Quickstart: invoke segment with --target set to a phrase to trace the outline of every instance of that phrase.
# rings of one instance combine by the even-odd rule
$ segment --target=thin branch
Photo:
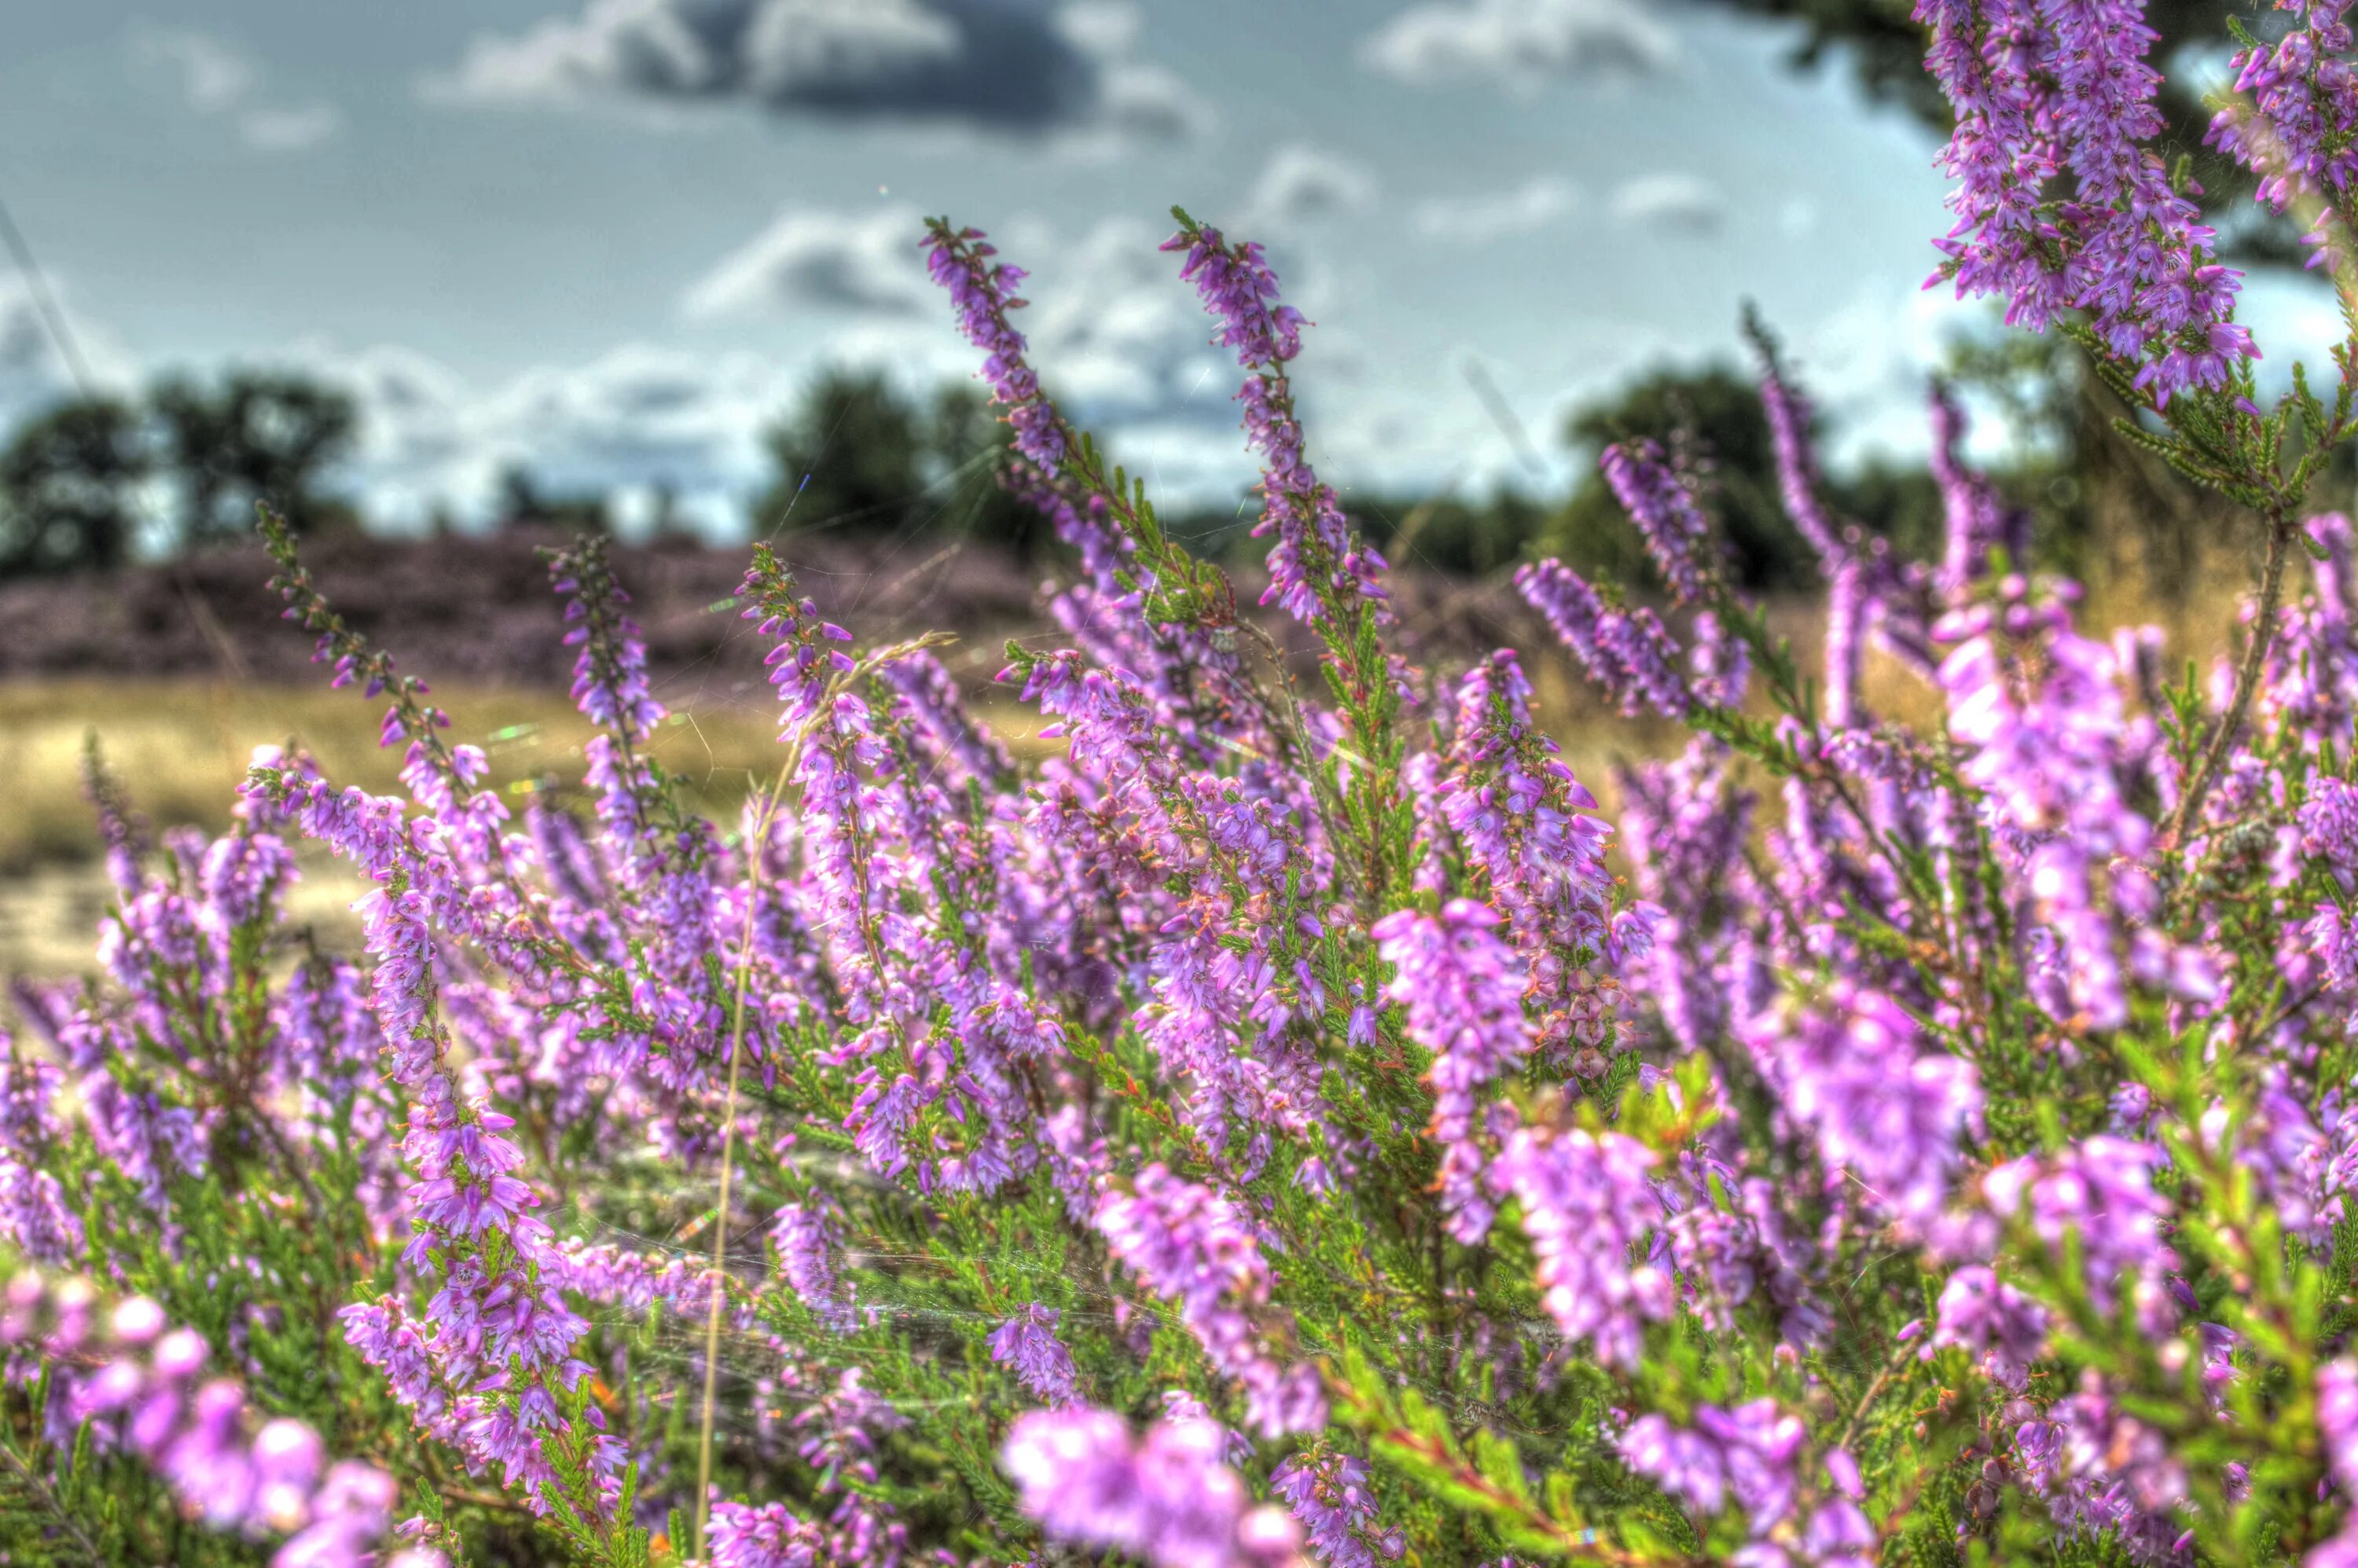
[[[753,827],[744,839],[748,878],[746,910],[734,994],[715,1219],[709,1304],[706,1327],[704,1379],[698,1442],[697,1495],[693,1539],[694,1555],[703,1558],[709,1515],[719,1336],[726,1292],[726,1247],[745,1007],[763,861],[771,819],[787,778],[783,770],[764,796]]]
[[[2215,783],[2237,734],[2242,730],[2272,642],[2281,600],[2284,570],[2295,528],[2290,508],[2279,502],[2269,510],[2267,549],[2263,572],[2261,596],[2255,625],[2238,673],[2231,705],[2220,721],[2196,773],[2180,799],[2163,840],[2165,849],[2178,847],[2194,825],[2202,802]]]

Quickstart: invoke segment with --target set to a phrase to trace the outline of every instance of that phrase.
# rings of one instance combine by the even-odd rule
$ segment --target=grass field
[[[215,832],[224,827],[254,746],[292,741],[308,749],[332,780],[396,794],[399,752],[377,745],[382,703],[318,686],[73,679],[0,684],[0,975],[58,975],[85,968],[106,892],[96,858],[99,843],[78,783],[84,736],[94,735],[144,816],[158,827],[189,823]],[[657,736],[656,757],[684,780],[702,810],[725,817],[779,766],[774,698],[765,686],[751,681],[720,685],[676,682],[657,694],[676,710]],[[540,789],[578,804],[582,747],[590,731],[563,693],[519,686],[437,689],[433,697],[452,714],[451,736],[485,747],[494,785],[516,806]],[[1667,723],[1630,723],[1600,708],[1571,663],[1553,649],[1524,649],[1544,721],[1563,745],[1565,759],[1611,815],[1613,764],[1673,749],[1683,733]],[[1040,717],[987,685],[1000,653],[969,642],[942,652],[968,689],[984,695],[983,714],[1016,751],[1036,754],[1054,746],[1035,739]],[[298,912],[328,927],[349,928],[348,904],[360,890],[335,867],[307,852]],[[1864,695],[1873,709],[1920,723],[1933,715],[1932,697],[1913,676],[1873,660]],[[2172,618],[2172,655],[2215,646],[2232,618],[2232,581]],[[1816,660],[1814,608],[1798,603],[1776,615],[1807,669]],[[2142,606],[2091,607],[2084,622],[2094,627],[2154,619]]]

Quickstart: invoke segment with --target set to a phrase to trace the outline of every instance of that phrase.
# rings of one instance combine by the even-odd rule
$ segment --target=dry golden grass
[[[310,752],[329,778],[380,793],[396,793],[400,751],[378,745],[383,704],[348,691],[207,683],[76,681],[0,684],[0,873],[22,872],[39,863],[86,858],[99,847],[78,782],[85,735],[93,735],[143,814],[155,823],[222,827],[255,746],[293,741]],[[562,693],[511,688],[437,689],[432,697],[452,715],[451,737],[484,746],[495,787],[515,799],[540,788],[578,784],[590,729]],[[658,734],[654,752],[662,764],[680,775],[707,809],[729,808],[778,767],[775,703],[766,687],[746,691],[668,697],[676,709]],[[1012,744],[1029,750],[1037,718],[1002,704],[992,715]]]
[[[0,685],[0,974],[66,974],[88,967],[92,934],[105,901],[94,829],[77,782],[84,735],[93,732],[144,816],[159,827],[180,824],[222,829],[254,746],[293,741],[308,750],[332,780],[395,794],[399,752],[377,745],[382,703],[323,688],[80,679]],[[750,683],[660,693],[676,712],[657,736],[656,757],[687,782],[698,807],[724,818],[779,766],[774,698],[764,686]],[[453,715],[452,737],[485,746],[494,785],[518,806],[535,790],[554,788],[576,799],[589,729],[562,693],[520,688],[438,689],[433,697]],[[1675,751],[1685,732],[1662,720],[1627,721],[1599,706],[1582,676],[1557,649],[1524,650],[1543,720],[1563,744],[1564,759],[1612,815],[1614,765]],[[2088,604],[2081,622],[2093,630],[2160,621],[2173,660],[2208,659],[2223,646],[2244,583],[2226,570],[2167,613],[2127,600]],[[1869,661],[1863,697],[1874,712],[1918,724],[1938,716],[1938,697],[1913,676],[1879,658]],[[297,917],[343,927],[357,887],[331,865],[307,852]],[[989,702],[983,714],[1017,751],[1036,755],[1054,747],[1036,739],[1040,717],[1006,695]],[[1797,602],[1772,614],[1805,670],[1817,664],[1817,608]],[[944,653],[971,688],[997,661],[991,652],[969,644]]]

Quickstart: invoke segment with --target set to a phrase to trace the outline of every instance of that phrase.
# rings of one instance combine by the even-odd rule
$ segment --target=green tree
[[[758,529],[838,530],[856,536],[969,540],[1032,555],[1054,539],[1049,521],[1002,482],[1012,451],[1010,430],[979,390],[960,383],[945,384],[922,404],[902,393],[882,374],[836,369],[821,373],[768,438],[775,478],[755,507]]]
[[[209,389],[184,376],[157,384],[149,401],[160,428],[167,471],[178,486],[183,504],[179,542],[194,545],[246,537],[253,528],[255,503],[266,501],[300,531],[349,518],[349,512],[321,490],[328,472],[351,451],[358,420],[347,395],[296,374],[237,370]]]
[[[936,531],[1009,548],[1029,558],[1055,544],[1053,526],[1040,510],[1011,491],[1002,480],[1013,454],[1011,430],[979,389],[968,384],[949,383],[936,390],[928,413],[922,467],[938,507]]]
[[[1537,554],[1560,555],[1575,567],[1619,578],[1644,579],[1643,557],[1595,460],[1606,444],[1642,437],[1689,452],[1708,476],[1713,502],[1734,554],[1733,569],[1737,580],[1755,589],[1795,589],[1814,580],[1811,554],[1783,511],[1779,493],[1772,439],[1755,382],[1722,366],[1711,366],[1698,372],[1666,369],[1651,372],[1614,396],[1574,410],[1563,428],[1564,444],[1575,453],[1581,478],[1570,498],[1542,529]]]
[[[1534,554],[1560,556],[1583,570],[1622,579],[1644,580],[1648,574],[1639,547],[1595,461],[1606,444],[1642,437],[1687,454],[1705,478],[1707,493],[1732,551],[1731,571],[1737,581],[1755,590],[1795,589],[1816,583],[1820,568],[1784,510],[1771,436],[1756,381],[1725,367],[1711,366],[1699,371],[1657,370],[1608,399],[1579,408],[1567,419],[1563,433],[1584,475],[1570,498],[1541,528]],[[1918,557],[1939,554],[1942,516],[1937,487],[1924,470],[1877,463],[1847,476],[1824,478],[1822,499],[1835,514],[1891,539],[1897,549]]]
[[[513,464],[503,470],[497,481],[500,495],[496,514],[501,527],[526,525],[552,526],[572,533],[610,534],[611,522],[605,496],[592,492],[557,493],[545,490],[525,467]]]
[[[833,369],[824,372],[807,387],[795,408],[766,438],[774,464],[775,481],[755,507],[755,528],[762,535],[782,526],[798,530],[841,530],[862,535],[899,534],[916,518],[925,481],[921,468],[926,435],[921,415],[881,373]]]
[[[133,407],[114,398],[90,398],[67,402],[21,426],[0,455],[0,576],[110,568],[121,564],[130,553],[140,518],[137,488],[153,470],[139,419]]]

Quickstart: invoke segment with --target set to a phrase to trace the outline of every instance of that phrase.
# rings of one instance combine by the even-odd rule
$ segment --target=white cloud
[[[341,125],[341,114],[330,103],[316,101],[296,105],[264,101],[264,72],[250,58],[217,39],[193,29],[166,28],[137,22],[128,35],[128,47],[135,64],[170,74],[189,108],[200,115],[225,118],[234,124],[244,145],[262,152],[294,152],[312,147],[334,135]]]
[[[752,239],[726,256],[688,289],[681,303],[686,315],[698,320],[742,318],[802,308],[909,315],[934,303],[921,258],[922,222],[914,210],[894,207],[862,215],[820,211],[785,212]]]
[[[1241,373],[1209,341],[1213,329],[1190,287],[1177,277],[1177,259],[1157,248],[1169,230],[1130,219],[1105,220],[1076,234],[1020,217],[994,237],[1010,258],[1035,273],[1023,286],[1032,305],[1018,318],[1033,367],[1078,417],[1112,424],[1235,418],[1228,399]],[[681,300],[683,315],[702,321],[751,319],[795,311],[828,310],[846,319],[828,337],[828,355],[838,362],[888,363],[905,375],[926,364],[960,379],[974,374],[978,357],[957,337],[948,299],[925,275],[919,216],[912,210],[890,209],[867,215],[807,211],[788,212],[690,287]]]
[[[1373,204],[1378,191],[1376,178],[1364,166],[1314,146],[1295,143],[1278,148],[1254,186],[1246,204],[1246,228],[1255,231],[1289,230],[1303,223],[1364,211]]]
[[[1134,219],[1101,220],[1076,240],[1059,242],[1051,232],[1018,233],[1022,254],[1040,257],[1039,276],[1025,286],[1033,304],[1022,324],[1030,339],[1032,362],[1049,387],[1086,420],[1130,425],[1210,416],[1233,419],[1228,398],[1240,373],[1209,341],[1213,329],[1189,287],[1178,280],[1175,257],[1156,249],[1167,232]]]
[[[1634,178],[1615,189],[1609,205],[1614,219],[1624,225],[1688,236],[1704,235],[1716,231],[1725,218],[1725,199],[1714,185],[1700,177],[1682,172],[1661,172]]]
[[[1544,228],[1577,211],[1582,198],[1577,186],[1559,177],[1542,174],[1511,189],[1463,196],[1433,197],[1415,204],[1411,220],[1420,232],[1437,238],[1477,244]]]
[[[222,113],[241,105],[258,84],[260,73],[248,59],[211,37],[192,30],[158,28],[142,24],[135,27],[129,38],[134,58],[174,74],[188,106],[200,114]]]
[[[247,146],[265,152],[294,152],[307,149],[332,138],[341,127],[341,114],[333,105],[321,101],[295,106],[249,109],[239,116],[239,130]]]
[[[1360,59],[1369,69],[1420,86],[1456,81],[1498,81],[1525,91],[1552,79],[1594,75],[1653,76],[1671,70],[1681,58],[1676,36],[1633,0],[1431,0],[1400,13],[1361,43]]]
[[[539,365],[492,384],[474,384],[428,356],[392,344],[349,351],[316,342],[298,351],[297,367],[349,393],[361,412],[358,449],[346,475],[375,518],[413,529],[440,512],[480,522],[492,512],[503,471],[521,468],[547,490],[645,495],[668,488],[687,514],[719,526],[739,519],[743,500],[768,474],[763,434],[790,403],[798,384],[795,373],[751,352],[715,355],[648,343],[627,343],[583,365]]]
[[[1053,13],[987,0],[590,0],[578,15],[546,18],[516,36],[478,35],[452,70],[427,79],[428,96],[448,101],[535,106],[610,103],[660,107],[736,103],[836,119],[946,124],[1011,133],[1163,138],[1192,135],[1206,118],[1194,94],[1173,74],[1133,58],[1140,16],[1133,6],[1095,0]]]
[[[1069,150],[1119,153],[1125,142],[1170,142],[1197,139],[1208,133],[1214,119],[1208,105],[1183,79],[1163,67],[1133,60],[1113,59],[1103,62],[1096,119],[1068,132],[1063,142]]]

